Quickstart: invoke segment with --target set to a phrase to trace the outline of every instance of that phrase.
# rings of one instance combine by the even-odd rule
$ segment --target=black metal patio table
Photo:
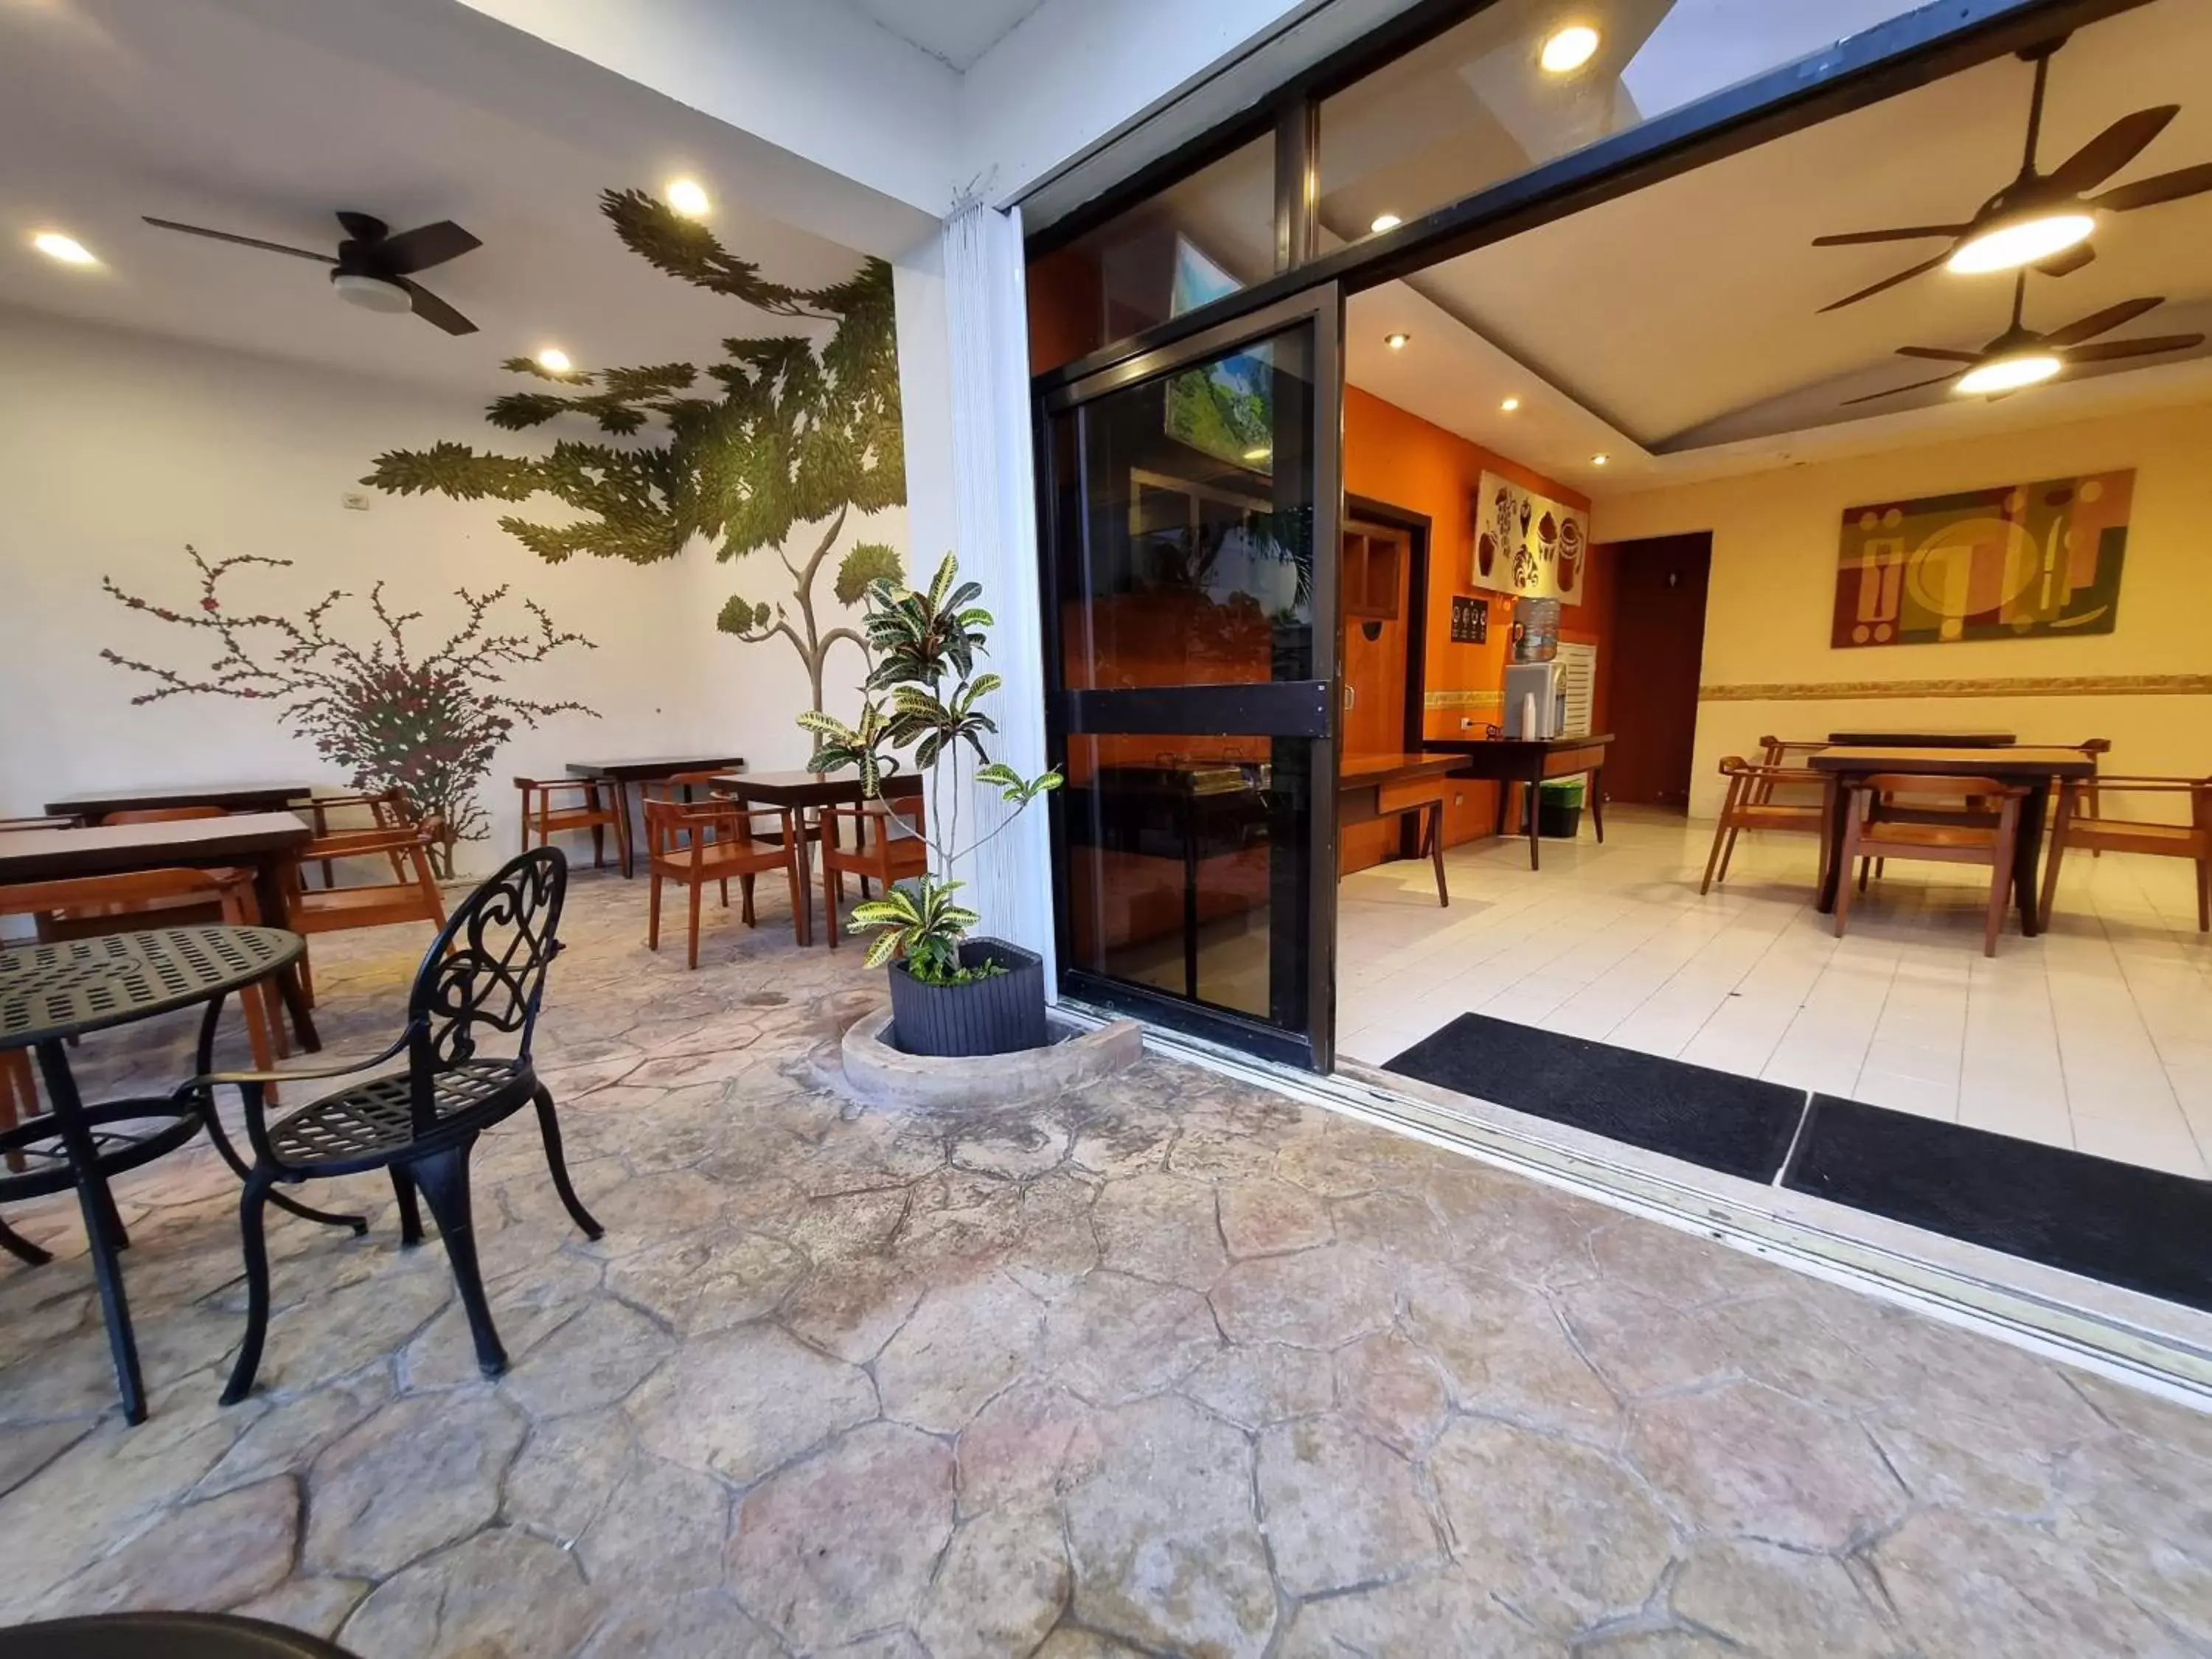
[[[187,1144],[205,1125],[226,1163],[243,1177],[246,1169],[224,1133],[209,1094],[193,1091],[85,1104],[78,1093],[65,1045],[74,1036],[204,1004],[194,1076],[211,1073],[213,1044],[224,998],[291,965],[305,950],[301,935],[274,928],[196,925],[28,945],[0,952],[0,1049],[35,1048],[51,1109],[0,1133],[0,1153],[15,1153],[22,1168],[0,1168],[0,1203],[76,1189],[126,1419],[135,1424],[145,1419],[144,1391],[118,1255],[130,1243],[107,1184],[110,1176],[143,1166]],[[52,1258],[0,1221],[0,1246],[33,1267]],[[278,1196],[283,1206],[311,1219],[366,1231],[362,1218],[328,1214]]]

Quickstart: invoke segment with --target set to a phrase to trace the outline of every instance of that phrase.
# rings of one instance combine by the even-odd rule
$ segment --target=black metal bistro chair
[[[467,1159],[481,1132],[534,1102],[554,1186],[570,1216],[590,1239],[603,1231],[577,1198],[565,1167],[553,1097],[535,1076],[530,1050],[548,965],[562,947],[556,936],[568,878],[565,854],[543,847],[518,856],[459,904],[426,955],[409,998],[406,1030],[389,1048],[370,1060],[324,1070],[222,1073],[200,1078],[188,1089],[228,1084],[240,1089],[253,1161],[240,1205],[249,1297],[248,1331],[222,1401],[235,1404],[252,1389],[269,1313],[270,1279],[262,1213],[276,1184],[387,1169],[397,1195],[404,1246],[422,1242],[417,1191],[440,1228],[484,1375],[499,1376],[507,1363],[489,1311],[473,1237]],[[407,1068],[352,1085],[273,1121],[266,1113],[267,1085],[343,1077],[370,1070],[404,1053]],[[485,1030],[520,1036],[514,1056],[478,1057],[478,1036]]]

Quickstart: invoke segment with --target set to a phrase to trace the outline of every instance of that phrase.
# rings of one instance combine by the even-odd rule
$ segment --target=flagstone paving
[[[579,1188],[608,1231],[586,1243],[561,1212],[526,1117],[487,1136],[475,1164],[482,1253],[513,1369],[479,1378],[438,1246],[402,1251],[387,1186],[337,1182],[374,1225],[359,1242],[284,1216],[271,1221],[277,1300],[258,1394],[228,1410],[216,1398],[243,1322],[233,1182],[203,1147],[119,1188],[152,1419],[121,1425],[73,1208],[49,1200],[11,1214],[63,1258],[45,1269],[0,1268],[0,1620],[149,1604],[236,1608],[331,1634],[367,1659],[771,1656],[1429,1656],[2200,1655],[2212,1652],[2212,1419],[1462,1158],[1164,1060],[1032,1110],[900,1116],[844,1105],[805,1069],[816,1000],[867,983],[854,951],[795,950],[771,910],[757,934],[717,914],[697,974],[643,950],[641,886],[579,877],[540,1041]],[[422,937],[401,929],[316,942],[325,1036],[340,1053],[387,1038]],[[190,1034],[187,1024],[86,1042],[88,1081],[181,1076]]]

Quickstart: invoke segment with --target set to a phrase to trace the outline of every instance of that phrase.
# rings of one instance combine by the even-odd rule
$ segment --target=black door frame
[[[1322,285],[1111,365],[1036,397],[1033,404],[1048,756],[1065,768],[1069,736],[1109,731],[1171,733],[1217,731],[1233,719],[1233,734],[1308,739],[1313,805],[1306,849],[1310,889],[1304,896],[1308,944],[1305,973],[1306,1031],[1297,1034],[1257,1018],[1073,967],[1072,896],[1062,791],[1049,796],[1054,922],[1062,992],[1183,1032],[1326,1074],[1334,1066],[1337,748],[1341,724],[1334,690],[1340,678],[1341,626],[1339,572],[1342,520],[1343,305],[1334,284]],[[1069,409],[1303,325],[1312,333],[1313,556],[1311,681],[1103,690],[1067,689],[1055,504],[1061,487],[1051,422]]]

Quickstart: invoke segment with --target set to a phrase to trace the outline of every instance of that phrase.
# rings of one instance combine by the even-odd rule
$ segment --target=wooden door
[[[1344,678],[1343,751],[1346,757],[1402,753],[1406,748],[1410,629],[1414,625],[1410,601],[1411,534],[1403,528],[1352,520],[1344,532],[1340,582],[1344,597]],[[1339,868],[1346,872],[1377,864],[1398,848],[1398,825],[1387,819],[1342,830]]]
[[[1601,550],[1609,560],[1614,587],[1613,660],[1608,671],[1610,722],[1615,736],[1604,771],[1607,799],[1686,811],[1692,763],[1703,635],[1711,562],[1711,535],[1699,533],[1611,544]]]

